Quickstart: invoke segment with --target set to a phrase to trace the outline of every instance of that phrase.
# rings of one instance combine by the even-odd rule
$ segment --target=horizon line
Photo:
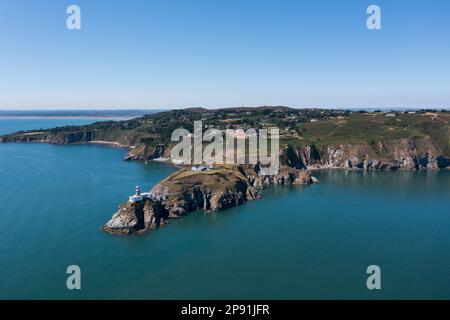
[[[7,108],[0,107],[0,112],[9,111],[7,112],[30,111],[96,111],[161,111],[180,110],[199,109],[214,110],[247,108],[252,109],[268,107],[269,108],[288,108],[296,110],[309,109],[332,110],[450,110],[450,107],[435,106],[413,107],[338,107],[296,107],[285,105],[270,105],[248,106],[240,106],[209,107],[201,106],[177,107],[122,107],[118,108],[110,107],[47,107],[40,108],[20,107],[5,107]]]

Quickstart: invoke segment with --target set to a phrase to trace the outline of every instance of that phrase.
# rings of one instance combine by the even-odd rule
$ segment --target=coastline
[[[439,168],[438,167],[432,168],[418,168],[400,167],[395,169],[391,168],[369,168],[338,166],[336,166],[329,164],[323,165],[305,165],[304,170],[311,172],[318,171],[335,170],[358,171],[364,172],[373,171],[385,172],[408,171],[431,171],[450,170],[450,166]],[[96,140],[85,142],[77,142],[64,144],[58,143],[53,143],[42,140],[20,141],[0,141],[0,143],[33,143],[46,144],[69,145],[99,145],[126,149],[130,152],[137,147],[122,144],[116,141]],[[123,160],[141,162],[146,164],[150,162],[161,163],[177,168],[186,168],[190,166],[176,163],[174,163],[170,158],[162,157],[155,158],[146,160],[137,158],[126,158]],[[33,134],[32,131],[29,135]],[[40,132],[36,133],[40,135]]]
[[[123,121],[130,120],[135,118],[137,117],[123,117],[101,116],[8,116],[2,115],[1,117],[0,115],[0,120],[37,120],[42,119],[55,120],[59,119],[74,120],[91,119],[108,120]]]

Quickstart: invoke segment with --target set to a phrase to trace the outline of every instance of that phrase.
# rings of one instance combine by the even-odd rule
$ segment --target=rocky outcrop
[[[141,233],[148,231],[166,223],[168,219],[178,218],[197,210],[212,212],[221,211],[238,206],[261,197],[260,190],[273,184],[284,184],[289,185],[318,183],[318,180],[307,171],[290,168],[284,168],[275,176],[259,176],[257,168],[246,166],[237,167],[223,167],[203,172],[194,172],[185,168],[176,172],[153,187],[148,194],[152,197],[164,200],[152,200],[147,198],[137,202],[127,202],[120,205],[118,210],[113,216],[102,228],[106,232],[118,235],[125,235],[136,232]]]
[[[280,150],[280,162],[282,165],[291,167],[297,169],[304,169],[306,168],[305,163],[301,157],[299,155],[299,150],[294,148],[290,145],[286,145],[285,147]]]
[[[318,183],[319,182],[317,178],[311,175],[309,171],[296,169],[286,166],[281,167],[275,175],[260,175],[259,173],[258,166],[250,169],[248,166],[241,166],[240,169],[243,175],[245,175],[251,185],[258,189],[261,189],[269,187],[272,185],[297,185]]]
[[[304,166],[309,169],[344,168],[369,171],[374,170],[436,170],[450,167],[450,158],[444,156],[444,152],[428,137],[413,139],[401,139],[384,143],[380,142],[375,144],[350,144],[324,145],[318,146],[314,145],[302,146],[294,148],[289,146],[284,148],[280,154],[286,164],[295,168]]]
[[[112,217],[102,228],[105,231],[112,234],[127,235],[136,232],[144,232],[155,228],[164,224],[169,215],[160,201],[153,201],[149,199],[146,199],[138,202],[127,202],[120,205],[117,212]]]
[[[136,147],[131,149],[127,154],[124,159],[125,161],[133,160],[146,161],[161,158],[170,158],[170,150],[168,150],[164,144],[158,144],[154,146],[143,144],[141,144]]]

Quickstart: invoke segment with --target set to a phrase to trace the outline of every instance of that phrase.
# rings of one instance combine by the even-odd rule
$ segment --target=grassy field
[[[428,135],[448,154],[450,151],[450,134],[449,130],[450,118],[450,114],[406,114],[400,113],[393,117],[389,117],[382,113],[353,113],[350,117],[342,119],[328,119],[323,121],[297,124],[296,129],[299,135],[299,139],[287,139],[282,142],[293,145],[301,145],[314,144],[318,145],[331,144],[353,144],[366,143],[371,144],[379,142],[403,139],[422,138]]]

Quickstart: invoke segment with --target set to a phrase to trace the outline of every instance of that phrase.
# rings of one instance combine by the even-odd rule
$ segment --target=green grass
[[[295,139],[283,140],[284,143],[288,143],[292,145],[303,145],[314,144],[318,145],[333,144],[358,144],[362,143],[375,144],[379,142],[403,139],[423,138],[428,135],[448,154],[450,150],[449,139],[449,124],[450,116],[441,114],[435,119],[431,116],[418,115],[414,114],[401,114],[392,118],[388,117],[384,114],[364,114],[354,113],[349,118],[343,119],[333,119],[310,123],[304,123],[296,125],[296,129],[301,138]]]

